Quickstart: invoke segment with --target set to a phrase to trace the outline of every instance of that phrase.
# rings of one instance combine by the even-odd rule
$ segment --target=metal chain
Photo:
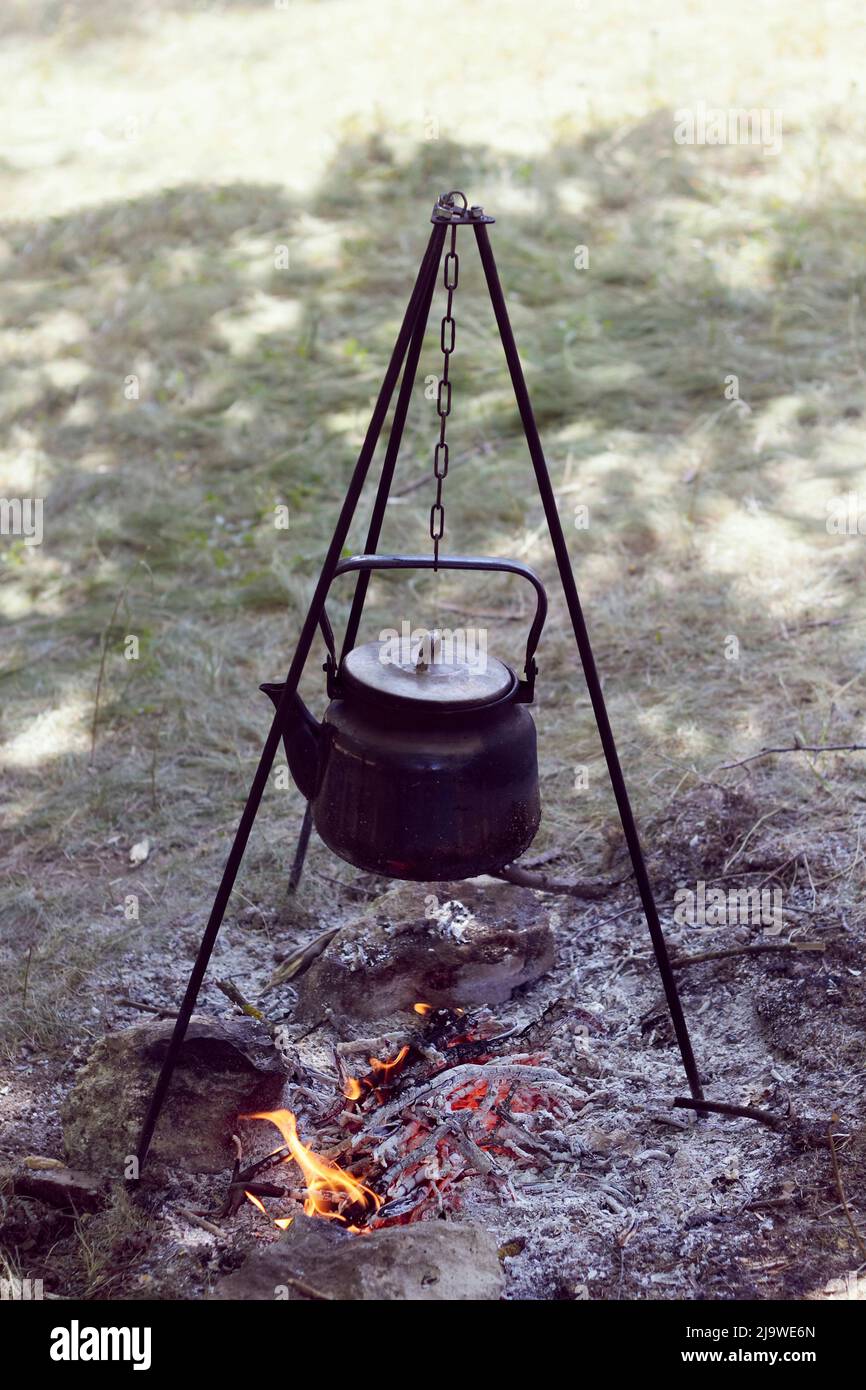
[[[439,417],[439,439],[434,448],[433,472],[436,483],[436,497],[430,512],[430,536],[433,543],[434,568],[438,563],[440,542],[445,533],[445,513],[442,498],[444,480],[448,474],[449,449],[446,439],[446,423],[451,411],[452,387],[449,375],[450,357],[456,345],[456,324],[452,314],[453,298],[459,276],[459,261],[456,250],[456,236],[457,228],[454,224],[451,228],[450,248],[445,257],[443,269],[443,282],[447,292],[446,312],[441,321],[440,342],[443,355],[443,372],[438,384],[437,399],[437,413]]]

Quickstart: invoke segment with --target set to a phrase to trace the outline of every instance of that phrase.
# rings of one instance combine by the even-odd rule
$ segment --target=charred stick
[[[523,1146],[535,1151],[535,1156],[539,1155],[551,1162],[557,1161],[543,1142],[515,1122],[514,1118],[498,1106],[494,1111],[499,1122],[494,1133],[498,1140],[510,1140],[512,1145],[517,1149],[519,1156],[533,1159],[533,1154],[525,1152]],[[570,1159],[574,1157],[570,1153],[566,1156]]]
[[[245,1184],[249,1185],[250,1180],[262,1169],[273,1162],[280,1161],[287,1156],[289,1151],[286,1145],[282,1145],[265,1156],[247,1167],[241,1171],[239,1169],[233,1173],[231,1185]]]
[[[567,882],[550,878],[544,875],[528,871],[515,865],[508,865],[492,876],[513,884],[554,894],[567,895],[589,900],[597,900],[605,897],[624,881],[582,880]]]
[[[538,1090],[563,1097],[572,1103],[578,1102],[582,1107],[585,1096],[567,1086],[561,1074],[551,1068],[494,1061],[481,1066],[467,1064],[449,1068],[418,1086],[407,1095],[398,1098],[379,1108],[374,1115],[376,1130],[395,1119],[406,1109],[428,1096],[441,1091],[444,1086],[452,1087],[456,1098],[470,1086],[502,1081],[515,1082],[519,1085],[528,1084]],[[353,1138],[353,1147],[364,1141],[363,1132]]]
[[[459,1124],[452,1124],[450,1134],[455,1147],[472,1167],[481,1175],[485,1176],[492,1172],[496,1165],[489,1155],[485,1152]]]
[[[387,1193],[394,1183],[406,1170],[415,1166],[434,1153],[439,1143],[445,1139],[452,1131],[450,1123],[446,1121],[430,1133],[422,1143],[403,1156],[383,1173],[380,1180],[380,1184]]]
[[[389,1051],[393,1048],[398,1050],[403,1046],[413,1041],[414,1034],[406,1031],[399,1031],[381,1035],[376,1037],[357,1039],[337,1044],[335,1050],[338,1057],[345,1057],[358,1053],[372,1054],[376,1055]]]
[[[287,1195],[287,1189],[276,1184],[265,1182],[248,1182],[238,1181],[230,1184],[229,1188],[230,1192],[237,1190],[250,1193],[255,1196],[262,1197],[282,1197]]]
[[[704,1100],[698,1101],[690,1098],[676,1097],[673,1102],[674,1108],[683,1108],[692,1109],[703,1112],[710,1112],[729,1117],[739,1117],[753,1119],[775,1130],[781,1129],[785,1122],[784,1118],[760,1109]]]

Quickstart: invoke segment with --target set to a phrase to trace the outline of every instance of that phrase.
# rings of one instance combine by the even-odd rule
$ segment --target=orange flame
[[[362,1079],[347,1076],[343,1089],[344,1096],[351,1101],[357,1100],[371,1091],[377,1091],[391,1083],[397,1070],[401,1067],[410,1051],[409,1045],[404,1045],[393,1059],[385,1061],[372,1057],[369,1058],[370,1072]]]
[[[258,1197],[250,1191],[245,1190],[244,1195],[257,1209],[267,1216],[268,1214],[266,1208]],[[294,1217],[286,1218],[275,1218],[272,1223],[282,1230],[286,1230],[292,1223]]]
[[[432,1012],[433,1006],[426,1003],[418,1002],[413,1005],[414,1011],[420,1015],[426,1015]]]
[[[300,1141],[294,1114],[285,1109],[272,1112],[258,1112],[244,1118],[267,1120],[277,1127],[291,1156],[298,1164],[304,1175],[307,1193],[304,1209],[307,1215],[316,1215],[344,1221],[345,1217],[339,1209],[340,1199],[349,1199],[341,1205],[357,1205],[375,1212],[382,1204],[382,1200],[370,1189],[333,1164],[315,1154]]]
[[[405,1044],[391,1061],[384,1062],[373,1057],[369,1058],[371,1074],[375,1084],[386,1083],[392,1071],[404,1061],[409,1052],[409,1046]]]

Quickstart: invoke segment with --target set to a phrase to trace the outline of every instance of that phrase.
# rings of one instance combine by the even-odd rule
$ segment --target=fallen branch
[[[822,745],[803,745],[798,743],[789,746],[767,747],[747,757],[737,761],[719,765],[720,770],[728,770],[742,766],[767,756],[797,752],[820,753],[834,751],[866,751],[866,744]]]

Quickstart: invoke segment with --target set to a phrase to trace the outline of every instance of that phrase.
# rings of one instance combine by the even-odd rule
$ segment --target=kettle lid
[[[507,696],[518,683],[513,671],[501,661],[484,653],[474,654],[472,659],[446,641],[414,659],[406,651],[399,654],[409,659],[396,659],[392,652],[392,644],[388,639],[361,645],[348,653],[341,664],[340,673],[345,689],[415,707],[425,704],[441,709],[460,710],[492,704]]]

